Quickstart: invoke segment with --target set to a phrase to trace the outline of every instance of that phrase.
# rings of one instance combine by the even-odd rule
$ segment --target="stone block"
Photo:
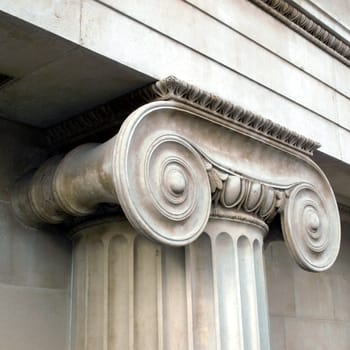
[[[296,311],[295,308],[294,285],[294,281],[293,270],[290,266],[273,261],[266,261],[266,267],[267,285],[269,305],[269,310],[271,315],[286,316],[295,316]]]
[[[1,159],[0,174],[0,200],[9,200],[11,188],[17,179],[25,174],[30,169],[36,166],[42,162],[45,156],[45,152],[37,147],[38,135],[36,131],[32,128],[2,119],[0,119],[0,155]]]
[[[270,326],[271,346],[271,350],[286,350],[285,343],[285,322],[283,317],[279,317],[271,316],[270,319]]]
[[[327,272],[317,273],[306,272],[298,267],[294,268],[295,294],[296,316],[304,318],[305,317],[316,319],[326,319],[330,320],[334,319],[333,291],[333,287],[331,275]]]
[[[333,295],[334,311],[334,316],[336,320],[350,321],[350,304],[349,300],[350,292],[350,273],[345,273],[343,274],[334,274],[332,277],[333,283],[333,287],[332,291]]]
[[[139,3],[137,7],[133,1],[122,1],[108,0],[107,3],[117,11],[145,24],[150,28],[165,35],[171,40],[175,41],[200,53],[212,61],[216,62],[265,87],[284,96],[308,109],[312,110],[324,117],[335,122],[337,117],[334,96],[334,90],[323,84],[318,79],[314,79],[294,65],[281,58],[270,50],[265,49],[254,41],[216,20],[212,17],[185,2],[177,2],[166,0],[160,2],[155,0]],[[314,57],[314,64],[321,69],[323,65],[318,56]],[[275,69],[264,69],[267,61]],[[227,50],[227,47],[239,47],[239,50]],[[181,18],[174,16],[174,13],[182,13]],[[307,46],[297,49],[307,52]],[[205,29],[210,35],[201,35]],[[286,40],[287,46],[291,40]],[[290,51],[295,51],[294,45]],[[348,100],[343,103],[350,104]],[[238,10],[238,6],[232,5]],[[220,40],[216,40],[219,36]]]
[[[77,46],[72,43],[51,35],[43,30],[38,30],[38,28],[29,23],[22,21],[15,17],[9,16],[2,12],[0,15],[0,39],[2,46],[2,54],[0,58],[1,73],[5,73],[18,79],[52,62],[56,59],[64,55]],[[6,6],[7,1],[2,1],[1,4]],[[36,2],[32,6],[26,8],[35,8]],[[15,1],[10,3],[15,7]],[[17,4],[23,2],[18,0]],[[17,100],[16,105],[20,102]]]
[[[321,350],[349,350],[349,325],[341,323],[324,320],[298,319],[294,318],[285,318],[286,326],[286,350],[312,350],[316,349]]]
[[[14,1],[10,0],[3,0],[1,3],[1,10],[45,29],[70,40],[78,43],[80,38],[79,36],[80,32],[80,0],[68,0],[64,1],[58,0],[31,1],[25,0],[18,0]]]
[[[68,239],[61,233],[32,229],[26,227],[19,223],[14,216],[9,204],[0,201],[0,283],[22,286],[40,287],[58,289],[67,289],[70,281],[71,249],[71,245]]]
[[[68,343],[68,298],[67,291],[59,290],[12,286],[0,284],[0,349],[23,350],[66,350]]]
[[[343,275],[349,273],[350,259],[350,234],[349,236],[350,230],[350,223],[346,221],[342,221],[341,225],[342,229],[342,237],[339,255],[335,263],[331,268],[329,271],[332,274],[338,274]],[[344,177],[344,182],[338,185],[347,186]]]

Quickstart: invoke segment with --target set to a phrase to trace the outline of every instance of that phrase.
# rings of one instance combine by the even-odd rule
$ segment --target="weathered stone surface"
[[[294,287],[295,285],[293,270],[295,262],[290,259],[284,242],[275,242],[268,246],[265,252],[267,283],[269,302],[269,311],[272,316],[296,316]],[[270,256],[266,254],[271,253],[272,249],[274,254],[275,252],[282,251],[283,254]]]
[[[348,349],[349,341],[349,329],[347,325],[329,321],[322,320],[298,319],[291,318],[285,320],[286,324],[285,331],[286,329],[286,349],[291,350],[310,350],[315,348],[315,344],[317,344],[317,348],[321,350],[326,350],[335,348],[340,350],[344,350]]]
[[[1,5],[2,10],[12,15],[23,19],[28,22],[34,23],[38,26],[44,28],[50,27],[51,31],[74,42],[79,42],[80,35],[79,20],[81,6],[79,0],[69,0],[63,2],[59,0],[39,1],[29,4],[28,0],[19,0],[14,7],[12,1],[8,0],[4,0]]]
[[[267,279],[267,284],[269,295],[269,302],[271,333],[271,346],[277,350],[302,349],[312,349],[316,346],[327,349],[347,349],[349,342],[348,334],[350,330],[348,300],[348,275],[347,271],[349,264],[348,224],[344,223],[342,227],[343,231],[343,242],[339,258],[333,267],[324,274],[315,274],[303,271],[290,261],[289,255],[282,242],[272,242],[265,252]],[[287,277],[292,271],[293,275],[290,282],[281,278],[282,283],[287,284],[289,290],[281,294],[281,284],[268,277],[274,274],[277,265],[282,276],[283,272]],[[297,309],[288,314],[285,306],[291,303],[295,304]],[[275,254],[272,260],[272,250]]]
[[[69,349],[68,344],[69,304],[68,300],[69,296],[66,290],[26,287],[0,283],[0,326],[1,348],[6,349],[21,350],[25,349],[30,350],[46,349],[59,350],[64,350]]]
[[[311,274],[299,269],[295,269],[294,273],[295,287],[295,292],[296,312],[297,316],[304,318],[306,317],[310,318],[325,319],[332,319],[334,314],[332,292],[332,281],[330,277],[327,273],[321,274]]]
[[[270,316],[270,323],[271,345],[271,350],[286,350],[285,339],[285,323],[283,318],[282,317]]]
[[[47,155],[45,151],[39,148],[40,144],[40,135],[38,131],[32,128],[15,123],[0,118],[0,138],[1,160],[2,158],[0,169],[0,200],[8,201],[15,181],[28,171],[40,165]]]
[[[0,226],[0,349],[26,350],[68,350],[70,272],[71,264],[71,242],[55,228],[38,230],[30,228],[20,223],[14,215],[9,201],[9,193],[15,181],[25,172],[41,163],[46,156],[46,152],[38,147],[38,133],[32,128],[8,121],[0,120],[0,127]]]
[[[58,230],[53,228],[49,231],[32,229],[24,226],[14,217],[12,209],[8,203],[0,201],[0,283],[18,286],[66,290],[69,288],[69,279],[71,263],[71,245],[69,240],[65,237]]]
[[[332,274],[331,279],[331,283],[333,301],[334,309],[334,319],[339,320],[350,322],[350,306],[348,302],[350,291],[350,273],[345,273],[343,274]]]
[[[287,25],[305,37],[316,45],[321,47],[325,51],[332,55],[344,64],[350,66],[350,47],[347,41],[343,39],[343,37],[335,32],[328,30],[319,19],[311,16],[301,8],[284,0],[250,0],[255,4]]]
[[[31,350],[46,349],[61,350],[68,349],[69,297],[71,254],[70,242],[56,232],[32,229],[24,226],[16,220],[8,203],[0,201],[0,329],[1,347],[8,349],[21,350],[26,349]]]

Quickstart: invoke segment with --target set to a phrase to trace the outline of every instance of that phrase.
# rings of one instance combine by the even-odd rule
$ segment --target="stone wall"
[[[31,229],[24,226],[15,219],[9,203],[9,194],[11,186],[18,176],[28,169],[27,165],[32,162],[40,161],[44,154],[35,147],[36,133],[30,128],[6,121],[0,120],[0,240],[0,349],[9,350],[66,350],[68,343],[70,266],[71,262],[71,243],[63,234],[51,229]]]
[[[299,268],[290,256],[283,242],[273,242],[265,249],[265,257],[269,302],[272,350],[312,350],[316,348],[320,350],[345,350],[349,349],[350,339],[350,305],[349,301],[350,289],[350,260],[349,256],[350,246],[350,238],[347,234],[350,230],[350,223],[342,221],[342,243],[339,257],[335,264],[329,271],[318,274],[307,272]]]

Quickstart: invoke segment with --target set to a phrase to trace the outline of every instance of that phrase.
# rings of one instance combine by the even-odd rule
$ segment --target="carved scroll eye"
[[[327,210],[327,201],[309,184],[300,184],[292,189],[281,216],[282,218],[282,229],[285,240],[292,254],[295,258],[300,266],[307,270],[316,271],[323,271],[329,268],[334,262],[338,254],[340,243],[340,229],[338,223],[339,219],[331,216],[334,210]]]
[[[157,139],[152,143],[146,155],[145,164],[145,183],[153,205],[167,219],[175,221],[182,221],[189,218],[196,208],[198,208],[200,197],[198,191],[200,190],[195,177],[198,172],[195,162],[200,162],[195,150],[186,142],[174,136],[165,136]]]

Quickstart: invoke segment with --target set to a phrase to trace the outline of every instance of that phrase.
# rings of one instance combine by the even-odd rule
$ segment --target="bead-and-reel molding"
[[[334,262],[338,254],[340,243],[340,232],[339,219],[333,218],[327,209],[327,203],[325,199],[311,184],[301,183],[290,189],[285,205],[284,209],[281,214],[281,221],[283,234],[290,251],[300,266],[305,269],[316,272],[327,270]]]

